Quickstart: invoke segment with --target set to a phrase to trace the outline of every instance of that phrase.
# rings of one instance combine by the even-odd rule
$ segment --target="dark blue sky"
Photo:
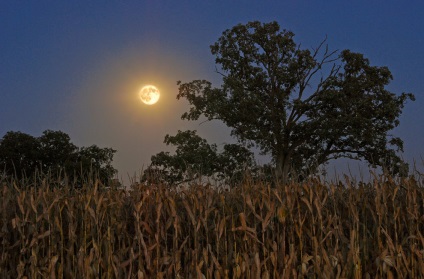
[[[217,40],[223,31],[237,24],[255,20],[266,22],[277,20],[282,28],[294,31],[296,40],[304,47],[316,47],[326,35],[330,49],[350,49],[364,54],[373,65],[388,66],[395,78],[387,88],[395,93],[413,92],[418,100],[406,104],[400,127],[393,132],[405,140],[405,158],[409,161],[417,160],[418,167],[422,168],[424,151],[424,118],[421,108],[424,104],[423,94],[424,62],[424,2],[415,1],[292,1],[1,1],[0,9],[0,137],[8,131],[21,131],[38,137],[46,129],[61,130],[69,134],[74,143],[80,146],[96,145],[116,148],[115,165],[123,178],[138,172],[149,163],[151,155],[166,149],[162,142],[166,133],[175,134],[178,129],[197,129],[201,135],[218,144],[230,141],[228,130],[218,123],[199,124],[181,121],[179,116],[188,108],[185,102],[176,100],[177,80],[207,79],[217,84],[220,76],[215,73],[214,57],[210,54],[209,46]],[[163,93],[157,106],[147,107],[138,101],[137,93],[141,86],[148,83],[155,84]]]

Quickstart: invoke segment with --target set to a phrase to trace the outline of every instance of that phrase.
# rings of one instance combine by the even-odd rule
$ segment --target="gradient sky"
[[[73,142],[79,146],[97,145],[117,149],[114,164],[123,180],[138,174],[149,164],[151,156],[163,150],[170,150],[162,143],[166,134],[174,135],[178,130],[197,129],[200,135],[219,145],[231,141],[228,130],[220,123],[203,123],[182,121],[180,117],[189,105],[183,100],[177,101],[177,80],[188,82],[195,79],[208,79],[218,86],[221,78],[215,71],[214,59],[208,47],[215,42],[225,30],[237,24],[255,20],[266,22],[277,20],[282,27],[296,33],[295,40],[304,47],[315,47],[327,36],[330,49],[347,49],[364,54],[373,65],[389,67],[395,79],[387,88],[394,93],[413,92],[418,100],[406,104],[400,125],[393,133],[404,138],[405,146],[404,158],[411,162],[416,161],[418,169],[422,169],[424,152],[424,117],[422,112],[424,84],[424,2],[419,1],[206,1],[0,1],[0,138],[8,131],[19,131],[39,137],[45,129],[64,131],[69,134]],[[163,94],[156,106],[146,106],[139,101],[137,93],[144,84],[155,84]],[[346,162],[331,164],[342,171],[346,166]]]

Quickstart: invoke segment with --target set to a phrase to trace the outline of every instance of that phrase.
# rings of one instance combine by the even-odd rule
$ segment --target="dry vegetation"
[[[422,278],[424,274],[424,224],[424,187],[413,179],[394,181],[389,177],[382,177],[369,184],[352,184],[347,178],[344,183],[326,185],[315,179],[302,184],[272,188],[267,185],[247,183],[227,192],[200,186],[178,191],[162,186],[136,186],[129,192],[114,189],[102,190],[97,183],[81,190],[51,189],[46,181],[35,187],[22,189],[14,182],[5,182],[1,187],[0,278]]]

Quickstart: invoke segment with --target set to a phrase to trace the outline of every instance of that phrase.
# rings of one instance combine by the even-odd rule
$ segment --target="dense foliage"
[[[80,184],[91,177],[99,177],[103,183],[107,183],[111,179],[116,172],[112,165],[113,156],[116,151],[111,148],[101,148],[95,145],[87,147],[78,147],[71,142],[69,135],[60,131],[45,130],[40,137],[36,137],[20,132],[7,132],[0,141],[0,172],[9,177],[15,177],[19,179],[26,178],[31,178],[37,175],[46,175],[50,174],[61,182],[66,179],[74,183]]]
[[[277,177],[286,183],[290,180],[308,176],[330,160],[342,157],[367,161],[371,166],[380,166],[387,172],[404,175],[408,172],[408,166],[399,157],[398,152],[403,150],[403,143],[401,139],[390,134],[391,130],[399,125],[399,117],[407,100],[414,100],[414,95],[404,93],[397,95],[386,89],[393,76],[387,67],[372,66],[364,55],[347,50],[339,51],[330,51],[324,40],[316,49],[305,49],[294,41],[294,33],[283,29],[275,22],[261,24],[257,21],[238,25],[224,32],[217,42],[211,46],[211,51],[219,68],[218,73],[222,75],[222,87],[214,88],[210,82],[205,80],[196,80],[186,83],[178,82],[179,90],[178,99],[186,99],[191,105],[190,110],[182,115],[182,119],[197,120],[202,116],[209,120],[221,120],[232,129],[232,135],[236,137],[240,143],[258,147],[264,154],[268,154],[272,157]]]

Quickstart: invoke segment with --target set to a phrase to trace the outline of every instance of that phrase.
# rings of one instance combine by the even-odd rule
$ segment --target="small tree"
[[[256,21],[244,25],[240,24],[224,32],[217,42],[211,46],[211,51],[221,69],[222,83],[221,88],[213,88],[210,82],[203,80],[197,80],[187,83],[178,82],[179,88],[178,99],[185,98],[191,105],[190,110],[182,115],[182,119],[196,120],[203,115],[209,120],[219,119],[232,129],[231,134],[243,143],[260,148],[262,153],[271,155],[278,176],[284,184],[292,177],[304,176],[317,171],[318,167],[332,159],[344,157],[355,159],[364,159],[374,166],[381,166],[389,171],[403,173],[408,167],[395,152],[404,150],[402,140],[389,134],[392,129],[400,124],[398,118],[407,99],[414,100],[414,95],[402,93],[399,97],[385,88],[393,78],[387,67],[371,66],[368,60],[363,55],[346,50],[339,52],[329,50],[324,41],[315,49],[304,49],[293,41],[294,33],[284,30],[280,31],[280,26],[275,22],[263,24]]]
[[[204,139],[197,135],[195,131],[186,130],[188,131],[178,131],[177,135],[173,136],[166,135],[164,143],[175,146],[176,150],[174,156],[167,152],[161,152],[151,157],[151,163],[144,173],[141,181],[148,181],[163,182],[171,185],[175,185],[197,181],[207,178],[212,178],[217,181],[220,181],[226,184],[233,184],[241,180],[245,169],[250,169],[254,167],[253,154],[247,149],[239,145],[233,144],[225,144],[221,153],[219,153],[216,144],[210,144]]]
[[[85,179],[100,179],[101,182],[105,184],[109,184],[113,178],[117,170],[112,166],[113,157],[116,150],[109,148],[101,148],[95,145],[87,147],[81,147],[78,151],[76,155],[76,159],[73,170],[75,175],[76,173],[78,177]]]

